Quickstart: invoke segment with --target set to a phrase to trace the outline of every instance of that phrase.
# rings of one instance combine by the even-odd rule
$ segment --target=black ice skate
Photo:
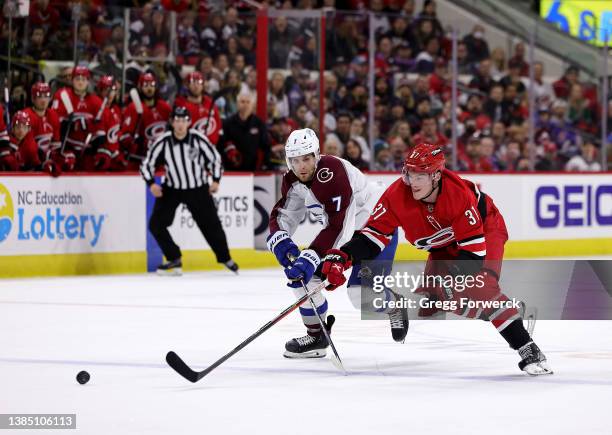
[[[548,364],[545,356],[534,342],[530,340],[530,342],[521,347],[518,351],[522,359],[518,364],[520,369],[533,376],[548,374],[553,374],[552,370]]]
[[[330,345],[321,330],[317,335],[306,335],[302,337],[294,338],[286,343],[284,355],[287,358],[295,359],[308,358],[322,358],[326,356],[326,348]],[[327,330],[330,335],[331,333],[331,328],[335,320],[334,316],[331,315],[327,317]]]
[[[401,308],[396,308],[388,314],[390,321],[391,330],[393,339],[395,342],[404,343],[409,327],[409,321],[407,308],[403,307]],[[396,301],[398,302],[402,301],[401,296],[394,293],[396,297]]]
[[[222,264],[225,266],[225,267],[236,274],[238,274],[239,267],[231,258],[230,260]]]
[[[165,276],[178,276],[182,275],[182,263],[180,257],[179,259],[161,264],[157,269],[157,274]]]

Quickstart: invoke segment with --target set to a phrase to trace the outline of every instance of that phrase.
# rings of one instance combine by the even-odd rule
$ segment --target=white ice
[[[422,434],[467,434],[484,433],[541,434],[612,433],[609,418],[612,381],[612,321],[537,321],[535,338],[555,371],[553,376],[530,378],[517,369],[518,357],[489,324],[479,321],[412,321],[406,344],[393,343],[387,321],[361,321],[343,289],[329,294],[330,310],[338,318],[332,336],[350,374],[344,378],[328,360],[289,360],[282,357],[285,340],[304,334],[298,314],[293,313],[197,384],[190,384],[167,366],[163,357],[171,349],[200,371],[234,347],[292,302],[292,293],[285,287],[279,270],[244,271],[237,277],[225,272],[189,273],[177,279],[150,275],[14,280],[0,280],[0,413],[76,413],[78,430],[52,433],[111,434]],[[80,386],[74,378],[79,370],[90,371],[91,382]]]

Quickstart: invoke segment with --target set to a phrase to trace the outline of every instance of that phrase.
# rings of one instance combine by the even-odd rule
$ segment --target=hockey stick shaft
[[[66,143],[69,136],[71,132],[73,122],[72,115],[74,111],[71,100],[65,90],[60,93],[60,98],[66,110],[68,117],[68,125],[66,129],[66,132],[62,141],[60,152],[63,155]]]
[[[245,347],[272,327],[289,314],[295,310],[315,294],[320,291],[326,286],[324,282],[301,297],[295,302],[288,307],[229,352],[223,356],[203,371],[197,372],[193,370],[174,352],[170,351],[166,356],[167,363],[178,373],[186,379],[194,383],[198,381],[211,372]]]
[[[323,333],[332,350],[332,361],[334,365],[339,369],[346,375],[347,375],[346,369],[345,369],[327,328],[327,324],[323,320],[311,295],[307,297],[313,309],[321,327]],[[308,294],[308,289],[306,285],[302,279],[300,282],[307,296]]]

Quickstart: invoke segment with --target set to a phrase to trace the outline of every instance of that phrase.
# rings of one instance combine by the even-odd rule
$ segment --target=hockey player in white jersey
[[[369,182],[364,174],[347,161],[334,156],[320,155],[319,141],[314,131],[307,128],[293,131],[288,138],[285,147],[288,172],[283,176],[281,197],[274,207],[270,217],[270,234],[267,241],[269,249],[275,254],[289,281],[288,286],[292,288],[297,298],[302,297],[304,291],[300,281],[304,282],[309,290],[320,284],[323,278],[320,270],[321,260],[328,250],[339,246],[351,239],[355,231],[361,229],[368,220],[370,213],[385,188]],[[312,306],[305,304],[299,308],[308,335],[287,341],[284,355],[289,358],[310,358],[325,357],[328,344]],[[307,212],[313,213],[322,225],[322,229],[306,249],[300,251],[291,238]],[[404,340],[408,327],[408,318],[406,309],[380,310],[389,315],[393,338],[400,343]],[[320,291],[313,298],[321,318],[325,321],[328,305],[324,296]],[[394,240],[378,257],[392,260],[397,246],[397,234]],[[358,283],[357,275],[360,270],[356,267],[348,284]],[[388,290],[387,299],[399,297]],[[329,321],[328,330],[332,327]]]

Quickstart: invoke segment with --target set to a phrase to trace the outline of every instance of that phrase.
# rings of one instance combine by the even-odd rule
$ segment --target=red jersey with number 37
[[[382,249],[388,244],[395,229],[401,226],[408,241],[419,249],[432,250],[443,248],[456,253],[461,249],[483,258],[486,254],[485,234],[482,219],[478,209],[478,204],[481,194],[478,189],[472,182],[463,179],[451,171],[445,170],[442,174],[438,198],[433,205],[413,198],[411,188],[405,184],[402,178],[395,181],[381,197],[361,233]],[[492,201],[486,196],[486,201]]]

